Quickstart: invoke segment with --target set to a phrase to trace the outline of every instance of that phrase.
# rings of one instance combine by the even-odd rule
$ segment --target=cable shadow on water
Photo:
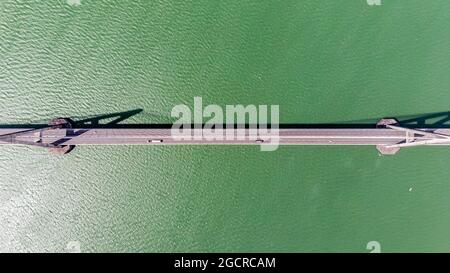
[[[121,123],[132,117],[143,112],[143,109],[135,109],[129,111],[104,114],[86,117],[72,121],[73,128],[83,128],[87,129],[94,128],[121,128],[164,129],[172,128],[172,123]],[[440,112],[420,114],[416,114],[396,117],[392,117],[398,120],[400,126],[411,128],[450,128],[450,111],[446,112]],[[327,123],[285,123],[279,124],[279,129],[312,128],[376,128],[376,123],[383,118],[389,117],[380,117],[371,119],[351,121]],[[32,128],[36,129],[48,127],[48,124],[36,123],[38,124],[0,124],[0,128]],[[247,124],[244,126],[249,129],[250,125]],[[226,128],[226,123],[222,128]],[[236,124],[233,128],[237,128]]]

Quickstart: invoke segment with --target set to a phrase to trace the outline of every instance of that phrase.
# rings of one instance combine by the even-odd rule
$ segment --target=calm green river
[[[64,116],[80,119],[96,115],[142,109],[141,113],[129,118],[122,123],[171,123],[170,111],[177,104],[192,105],[194,96],[202,97],[204,104],[280,105],[280,123],[339,123],[356,120],[373,121],[386,116],[399,117],[450,110],[450,0],[381,0],[381,6],[369,6],[366,0],[196,1],[130,1],[70,0],[33,1],[1,0],[0,8],[0,125],[44,123],[55,117]],[[0,252],[64,252],[75,247],[84,252],[368,252],[367,246],[378,242],[382,252],[415,251],[435,252],[450,251],[450,147],[421,147],[405,149],[394,156],[379,156],[374,147],[326,147],[284,146],[273,152],[261,152],[258,146],[83,146],[64,156],[56,156],[38,147],[0,146]]]

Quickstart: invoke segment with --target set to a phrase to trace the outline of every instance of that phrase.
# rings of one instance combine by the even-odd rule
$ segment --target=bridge
[[[273,135],[265,134],[260,134],[255,138],[250,137],[251,133],[249,128],[241,129],[245,137],[229,139],[215,139],[212,133],[203,129],[192,129],[193,134],[197,133],[201,134],[203,138],[176,139],[171,135],[171,128],[135,128],[128,126],[128,128],[107,128],[100,126],[78,127],[76,123],[67,118],[58,118],[49,122],[48,126],[37,128],[0,128],[0,145],[31,145],[50,149],[53,153],[64,154],[69,153],[75,147],[79,145],[268,145],[273,144]],[[450,145],[450,128],[413,128],[400,126],[396,119],[381,119],[374,128],[356,128],[352,127],[344,128],[278,128],[276,145],[368,145],[375,146],[381,155],[396,154],[402,148],[426,145]],[[238,128],[224,128],[224,135],[236,135]]]

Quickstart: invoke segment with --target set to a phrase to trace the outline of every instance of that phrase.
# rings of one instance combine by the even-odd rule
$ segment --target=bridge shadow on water
[[[145,124],[121,123],[142,112],[144,109],[134,109],[136,110],[85,117],[72,120],[74,128],[82,128],[86,129],[95,128],[137,128],[148,129],[152,128],[159,129],[166,129],[172,127],[172,123],[151,123]],[[450,128],[450,111],[448,112],[442,112],[419,114],[395,117],[399,122],[400,126],[411,128]],[[377,122],[383,118],[390,118],[388,117],[380,117],[371,119],[351,121],[327,123],[284,123],[279,125],[279,128],[366,128],[375,128]],[[48,127],[48,124],[37,123],[35,124],[0,124],[0,128],[33,128],[37,129],[41,128]],[[247,123],[245,127],[250,127]]]

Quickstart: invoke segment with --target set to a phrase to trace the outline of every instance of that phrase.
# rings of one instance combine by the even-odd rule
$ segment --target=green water
[[[243,1],[116,1],[82,0],[78,6],[62,1],[23,1],[1,0],[0,8],[0,124],[44,122],[58,116],[82,117],[142,108],[144,112],[127,119],[126,123],[169,123],[171,108],[180,103],[192,105],[194,96],[202,96],[204,104],[278,104],[281,123],[338,122],[444,111],[449,111],[450,0],[382,0],[382,6],[368,6],[365,0]],[[450,251],[450,183],[448,163],[450,149],[434,147],[404,149],[394,157],[379,157],[374,147],[281,147],[277,152],[260,152],[259,147],[170,147],[104,146],[78,147],[70,155],[59,157],[35,147],[0,146],[0,251],[64,251],[69,241],[78,241],[83,252],[206,251],[221,252],[264,251],[287,252],[370,252],[366,248],[368,241],[379,241],[383,252],[410,251]]]

